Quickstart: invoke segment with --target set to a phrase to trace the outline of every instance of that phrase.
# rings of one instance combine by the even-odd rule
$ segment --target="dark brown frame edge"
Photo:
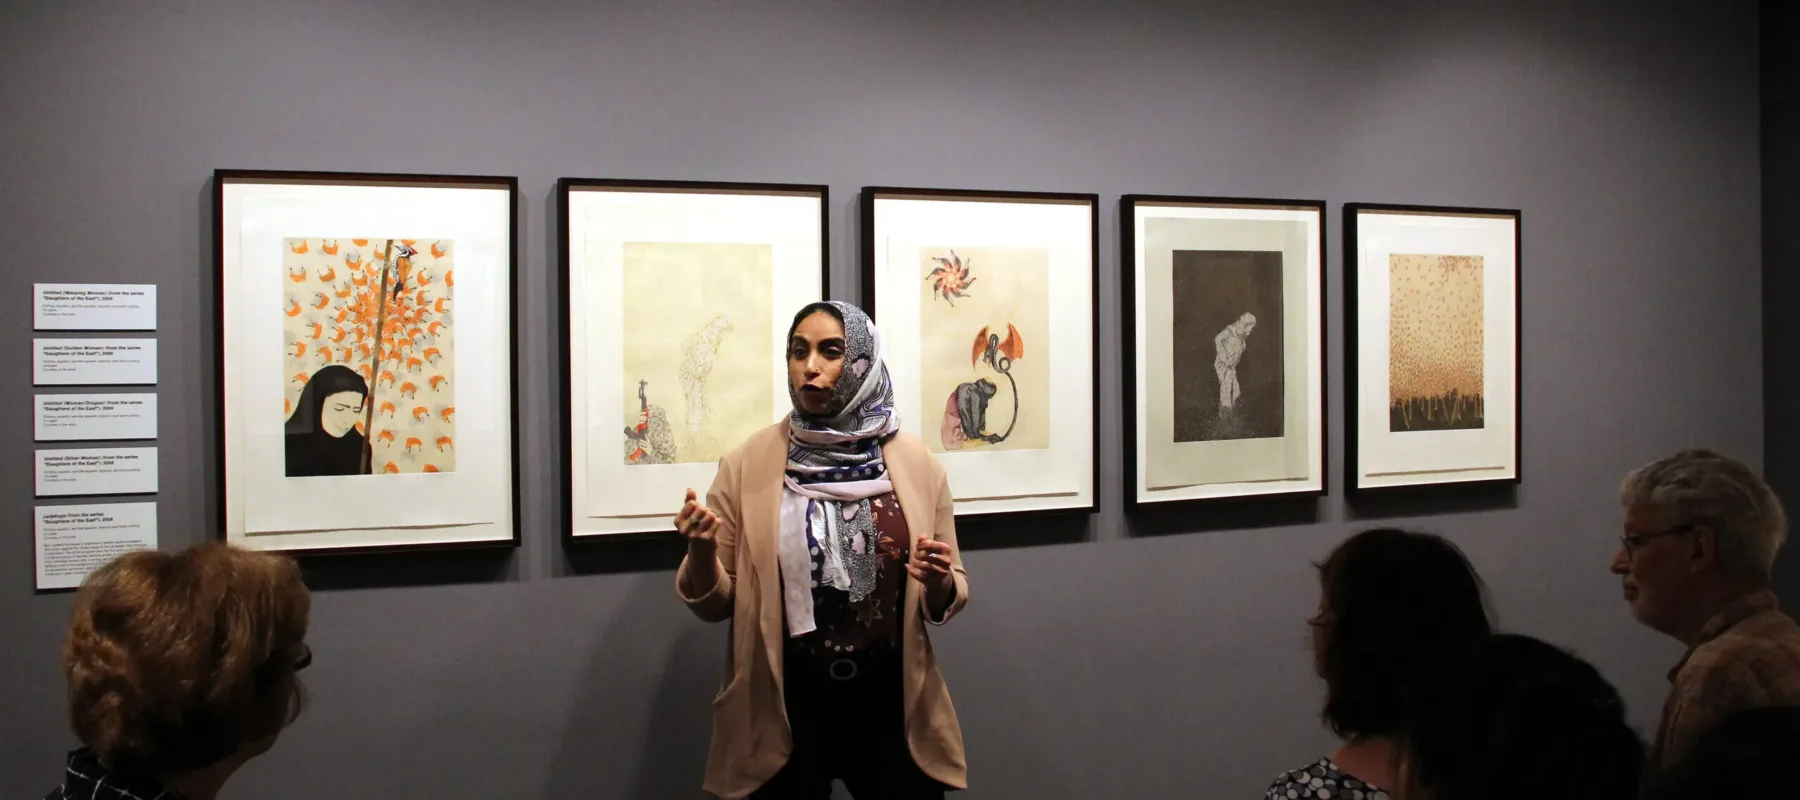
[[[1120,199],[1120,286],[1122,389],[1122,409],[1124,510],[1129,515],[1148,509],[1188,509],[1233,504],[1247,505],[1329,495],[1330,432],[1329,369],[1329,327],[1327,318],[1329,237],[1326,200],[1127,194]],[[1200,206],[1219,208],[1270,207],[1307,208],[1317,212],[1320,238],[1318,315],[1321,326],[1318,339],[1321,453],[1316,468],[1320,476],[1320,488],[1214,497],[1137,502],[1136,388],[1135,383],[1138,355],[1134,348],[1136,319],[1134,298],[1138,265],[1135,256],[1136,237],[1134,213],[1139,205]]]
[[[302,558],[350,555],[414,553],[432,551],[502,550],[518,548],[522,542],[519,398],[519,260],[520,196],[517,176],[215,169],[213,176],[213,255],[214,291],[218,301],[214,316],[215,336],[218,343],[216,381],[217,486],[219,494],[216,539],[224,542],[226,535],[225,383],[223,261],[223,194],[226,183],[307,183],[354,186],[457,186],[505,188],[509,196],[509,337],[512,512],[511,538],[467,542],[373,545],[271,551]]]
[[[573,191],[588,189],[671,191],[706,194],[816,195],[819,200],[821,299],[830,298],[829,189],[828,185],[750,182],[565,178],[557,182],[557,278],[562,297],[559,333],[562,349],[560,364],[561,393],[560,406],[561,457],[565,495],[562,507],[562,538],[565,548],[599,546],[615,543],[668,538],[674,533],[672,523],[670,530],[588,535],[575,535],[573,501],[575,489],[572,467],[572,399],[569,389],[572,367],[569,319],[574,310],[571,292],[569,199]],[[678,508],[671,507],[671,520]],[[704,494],[704,487],[695,487]]]
[[[1092,405],[1090,460],[1092,496],[1088,506],[1072,506],[1015,511],[956,514],[957,521],[1017,520],[1098,513],[1103,492],[1100,467],[1100,300],[1099,195],[1095,193],[1077,193],[866,186],[861,189],[859,208],[861,306],[873,321],[876,317],[874,267],[874,208],[876,200],[885,196],[954,201],[1016,201],[1071,204],[1086,204],[1089,210],[1090,240],[1091,391]]]
[[[1345,486],[1349,493],[1366,496],[1389,496],[1399,494],[1462,490],[1478,487],[1501,487],[1521,484],[1523,474],[1522,445],[1523,436],[1522,269],[1522,211],[1514,209],[1396,204],[1357,202],[1343,206],[1343,318],[1344,330]],[[1387,212],[1426,216],[1470,216],[1511,217],[1514,229],[1514,395],[1514,473],[1512,477],[1422,482],[1371,487],[1361,485],[1357,466],[1358,396],[1357,275],[1360,264],[1357,217],[1361,212]]]

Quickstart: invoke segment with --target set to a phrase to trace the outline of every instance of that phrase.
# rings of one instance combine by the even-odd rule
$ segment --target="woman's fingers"
[[[951,547],[946,543],[924,538],[920,538],[916,545],[913,555],[915,561],[937,573],[948,573],[951,563]]]
[[[939,557],[928,554],[915,553],[913,559],[908,565],[909,570],[915,571],[920,579],[925,580],[924,575],[941,576],[949,574],[949,559],[945,557]]]

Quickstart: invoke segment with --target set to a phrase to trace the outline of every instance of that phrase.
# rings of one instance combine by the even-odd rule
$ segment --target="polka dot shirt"
[[[1390,800],[1387,792],[1343,773],[1328,757],[1306,767],[1283,774],[1275,780],[1265,794],[1265,800]]]

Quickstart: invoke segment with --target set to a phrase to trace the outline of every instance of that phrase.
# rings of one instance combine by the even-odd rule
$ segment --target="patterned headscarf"
[[[803,411],[791,381],[789,391],[795,407],[789,418],[790,444],[784,482],[779,550],[790,635],[797,636],[812,631],[812,588],[846,591],[852,603],[862,603],[874,589],[877,574],[876,531],[869,499],[893,491],[882,456],[882,445],[899,429],[892,386],[875,326],[866,314],[854,305],[835,301],[828,303],[842,321],[845,333],[844,363],[825,414],[814,416]],[[820,556],[815,572],[814,555]]]

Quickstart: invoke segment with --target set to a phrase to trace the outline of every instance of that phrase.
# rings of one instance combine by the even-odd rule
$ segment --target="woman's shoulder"
[[[931,473],[942,472],[941,466],[923,441],[917,436],[904,431],[898,431],[882,446],[882,458],[891,468],[897,467],[904,471],[922,468]]]
[[[736,447],[726,452],[720,459],[722,464],[735,466],[764,457],[777,457],[785,459],[788,440],[788,420],[784,419],[755,431]]]
[[[1265,795],[1265,800],[1299,800],[1303,798],[1318,800],[1388,800],[1389,796],[1385,791],[1345,774],[1328,758],[1322,758],[1310,765],[1279,775],[1271,785]]]

